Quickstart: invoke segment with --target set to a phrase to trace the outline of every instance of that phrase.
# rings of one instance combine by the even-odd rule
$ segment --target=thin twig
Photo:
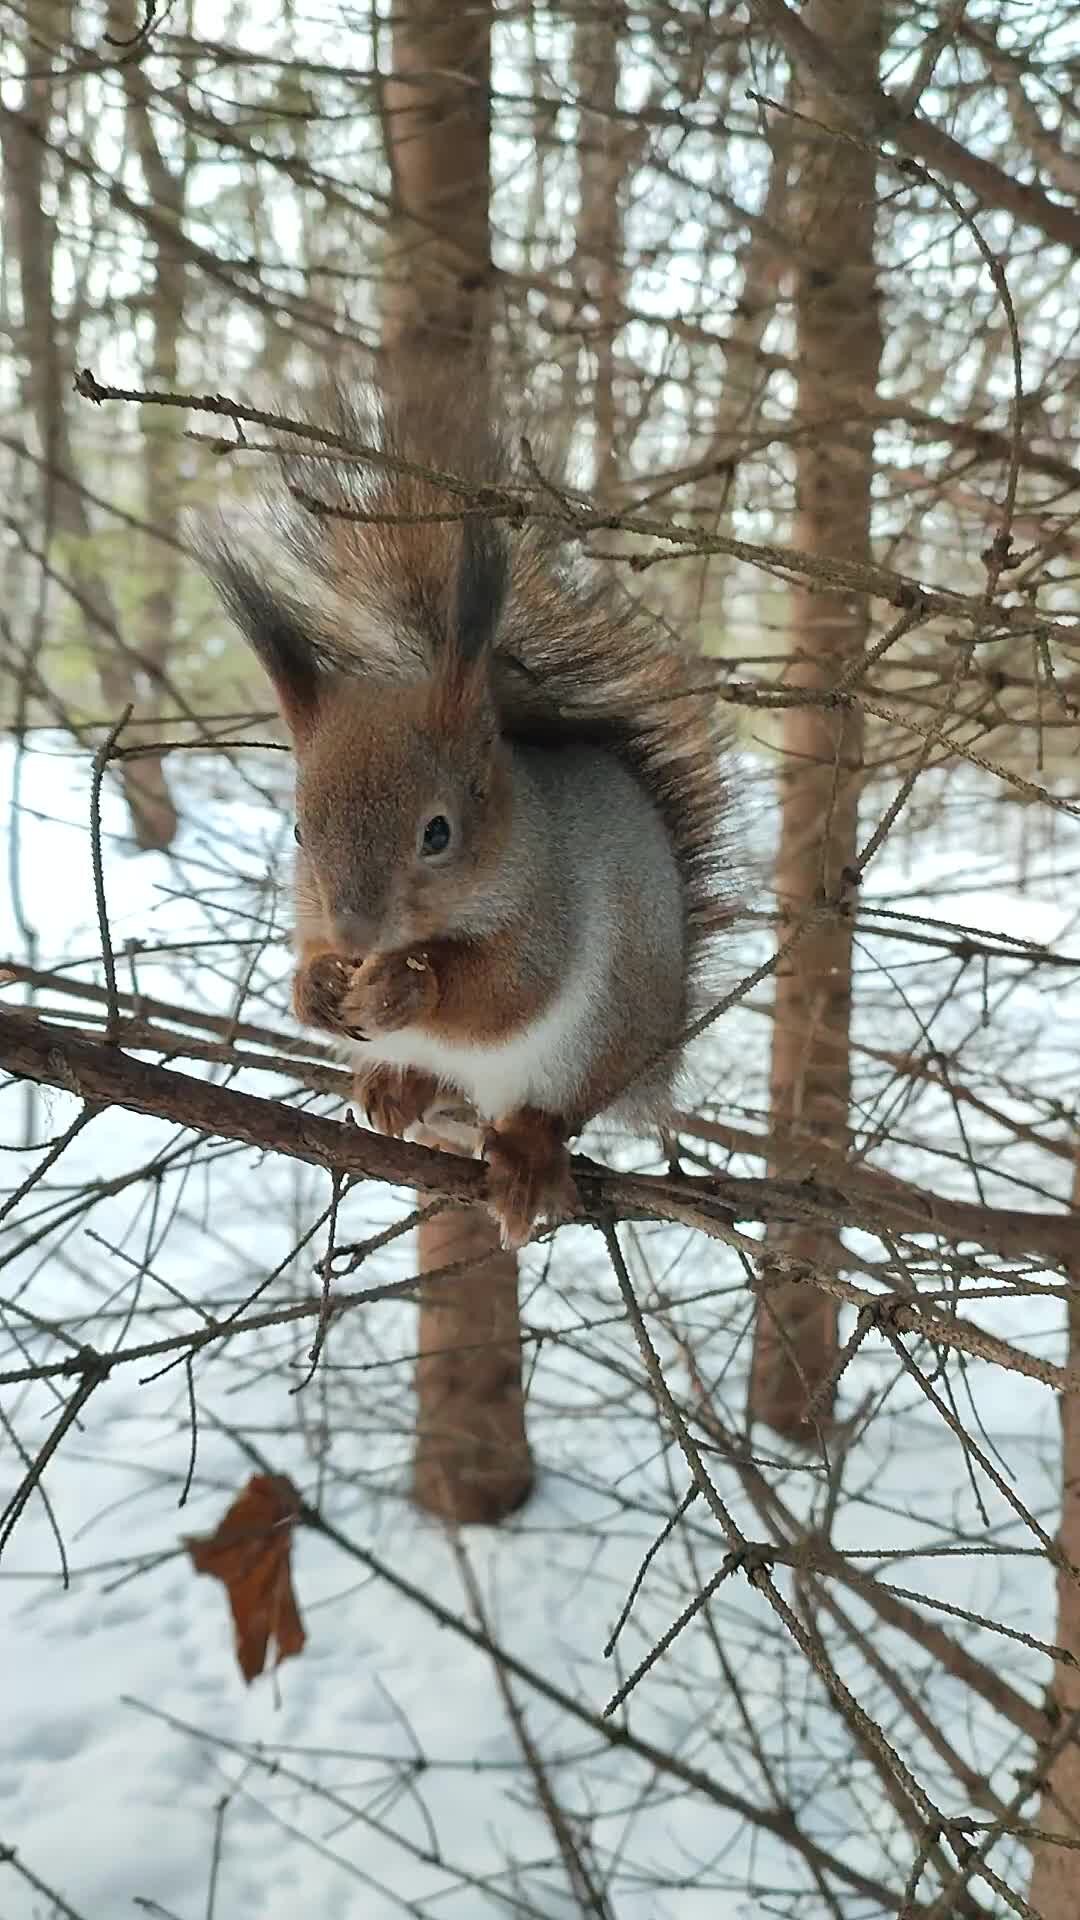
[[[113,1041],[119,1015],[115,961],[111,942],[101,847],[101,819],[100,810],[102,782],[114,747],[133,710],[130,704],[112,728],[94,756],[90,794],[90,836],[95,900],[105,976],[107,1003],[106,1040]]]

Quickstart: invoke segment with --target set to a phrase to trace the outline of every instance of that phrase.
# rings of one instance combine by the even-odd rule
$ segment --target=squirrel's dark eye
[[[422,838],[422,852],[427,855],[435,855],[445,851],[451,841],[451,827],[445,816],[436,815],[426,823]]]
[[[294,825],[294,840],[298,846],[302,846],[303,843],[301,831],[299,825]]]

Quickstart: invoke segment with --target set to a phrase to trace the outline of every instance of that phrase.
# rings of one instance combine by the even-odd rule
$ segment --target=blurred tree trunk
[[[1069,1845],[1048,1840],[1034,1844],[1029,1901],[1042,1920],[1074,1920],[1080,1906],[1080,1857],[1075,1849],[1080,1839],[1080,1586],[1066,1571],[1057,1571],[1057,1622],[1052,1641],[1072,1659],[1071,1667],[1056,1661],[1046,1704],[1061,1738],[1050,1742],[1051,1757],[1042,1776],[1042,1795],[1035,1823],[1049,1835],[1060,1835]],[[1067,1392],[1060,1395],[1062,1501],[1057,1544],[1072,1567],[1080,1567],[1080,1396]],[[1074,1289],[1067,1299],[1068,1350],[1065,1363],[1071,1370],[1080,1370],[1080,1297]],[[1073,1210],[1080,1209],[1080,1163],[1079,1159],[1071,1193]]]
[[[789,251],[785,244],[790,188],[790,122],[778,117],[769,127],[770,160],[767,195],[740,251],[741,284],[739,298],[725,332],[723,386],[714,403],[710,399],[707,427],[714,462],[700,510],[712,510],[712,532],[727,536],[733,532],[739,441],[758,429],[769,376],[754,364],[777,306],[782,284],[790,269]],[[688,578],[687,605],[704,625],[705,642],[716,628],[723,630],[729,607],[729,585],[736,567],[730,556],[713,554],[685,567]],[[716,473],[724,474],[718,509],[716,503]],[[730,249],[730,234],[725,230],[722,244]],[[710,251],[717,245],[710,235]]]
[[[152,94],[139,63],[129,60],[119,65],[126,94],[129,138],[140,163],[147,197],[161,218],[153,230],[154,274],[150,303],[154,341],[147,385],[157,391],[176,392],[179,385],[179,350],[185,319],[187,278],[182,248],[187,174],[183,160],[176,169],[168,163],[158,141],[150,109]],[[181,540],[180,515],[181,453],[184,416],[169,408],[144,408],[142,421],[145,515],[164,537],[150,541],[146,565],[152,581],[140,605],[138,619],[140,650],[152,667],[166,666],[172,650],[180,578]],[[169,845],[178,825],[159,754],[141,756],[139,770],[159,846]],[[134,44],[143,15],[135,0],[109,0],[109,30],[117,44]],[[159,687],[152,687],[152,710],[161,710]]]
[[[397,373],[406,356],[415,362],[417,378],[485,380],[490,332],[490,0],[470,9],[449,11],[440,0],[404,0],[394,15],[392,73],[383,86],[383,109],[396,215],[384,296],[383,346]],[[425,1273],[459,1260],[470,1264],[458,1277],[421,1284],[416,1384],[418,1420],[412,1487],[418,1504],[449,1522],[497,1521],[520,1505],[532,1487],[532,1468],[525,1428],[516,1258],[502,1251],[496,1229],[483,1208],[439,1214],[419,1229],[420,1267]]]
[[[519,1507],[532,1489],[533,1475],[525,1423],[517,1259],[501,1249],[496,1228],[484,1208],[447,1210],[422,1224],[418,1233],[421,1269],[429,1273],[451,1263],[468,1262],[462,1272],[446,1282],[421,1283],[416,1381],[418,1421],[413,1470],[413,1496],[422,1508],[451,1523],[496,1522]]]
[[[773,1170],[789,1176],[813,1167],[816,1144],[846,1145],[849,1126],[852,936],[845,871],[855,859],[863,734],[858,711],[809,705],[786,713],[781,740],[779,845],[775,881],[782,913],[794,921],[807,909],[821,914],[777,976],[771,1076],[772,1129],[792,1150]],[[800,121],[793,137],[800,172],[796,210],[795,305],[799,364],[796,543],[821,559],[869,560],[873,430],[868,422],[837,427],[846,388],[872,392],[877,384],[882,344],[875,273],[875,159],[870,152]],[[828,1380],[836,1355],[836,1303],[812,1286],[782,1280],[782,1265],[765,1269],[769,1286],[759,1305],[750,1390],[750,1414],[792,1438],[811,1439],[805,1416],[808,1398]],[[869,608],[862,597],[792,590],[792,655],[787,684],[829,688],[865,648]],[[883,38],[882,0],[810,0],[801,18],[840,61],[853,89],[876,81]],[[836,1237],[819,1229],[784,1227],[769,1234],[769,1251],[786,1261],[835,1263],[843,1254]],[[809,82],[799,90],[798,108],[812,120],[835,121],[835,106]],[[827,1421],[832,1409],[818,1398],[817,1417]]]
[[[383,344],[389,359],[413,352],[426,365],[443,363],[447,377],[461,382],[463,353],[480,374],[486,366],[490,320],[490,62],[491,0],[466,9],[450,10],[436,0],[405,0],[395,11],[392,38],[392,73],[382,84],[382,102],[395,217],[394,245],[388,251],[383,299]]]
[[[580,127],[577,150],[579,193],[577,237],[579,292],[586,296],[593,315],[589,327],[594,339],[593,420],[594,451],[592,490],[600,500],[610,499],[618,479],[618,409],[615,344],[624,297],[621,194],[632,134],[617,118],[619,41],[626,21],[620,0],[612,0],[607,7],[578,19],[574,32],[575,85],[580,105]]]
[[[145,711],[141,649],[125,647],[116,605],[102,573],[92,557],[91,528],[70,437],[67,409],[73,370],[64,360],[53,299],[53,265],[56,231],[46,198],[46,159],[52,83],[46,46],[67,43],[69,9],[62,3],[36,11],[26,39],[27,76],[21,101],[22,121],[9,117],[0,122],[11,244],[15,247],[27,366],[25,393],[42,457],[44,550],[58,534],[72,540],[71,578],[87,619],[88,641],[106,710],[117,718],[128,704]],[[119,761],[116,771],[126,797],[135,838],[143,849],[168,846],[177,823],[159,762]]]

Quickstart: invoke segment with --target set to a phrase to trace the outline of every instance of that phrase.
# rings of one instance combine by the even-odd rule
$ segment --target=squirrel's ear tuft
[[[257,570],[254,555],[248,557],[230,536],[230,529],[224,521],[210,521],[194,529],[196,554],[229,615],[264,666],[274,686],[282,713],[294,738],[304,736],[314,721],[323,677],[318,652],[300,617]]]
[[[456,585],[453,624],[453,643],[459,662],[469,665],[491,650],[505,605],[509,582],[509,559],[506,537],[501,527],[491,520],[470,516],[464,519]]]
[[[433,677],[432,721],[438,733],[464,735],[479,752],[494,739],[497,729],[492,689],[492,656],[509,586],[509,555],[503,530],[491,521],[472,516],[464,518],[457,571],[451,590],[448,643]]]

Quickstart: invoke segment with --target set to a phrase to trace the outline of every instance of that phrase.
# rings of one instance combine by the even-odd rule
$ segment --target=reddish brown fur
[[[294,1010],[304,1023],[359,1037],[395,1032],[407,1023],[448,1039],[488,1046],[505,1039],[545,1010],[559,984],[554,967],[546,978],[534,977],[523,965],[526,949],[525,928],[502,931],[483,941],[435,941],[358,963],[343,960],[319,939],[304,941],[294,987]]]
[[[424,947],[439,981],[438,1003],[420,1024],[433,1033],[449,1039],[488,1045],[504,1040],[542,1013],[557,990],[558,980],[554,966],[545,978],[526,970],[526,928],[506,929],[482,941],[433,943]]]
[[[297,873],[297,935],[301,950],[343,950],[332,912],[332,898],[356,864],[358,831],[380,837],[380,821],[412,793],[418,810],[427,788],[433,805],[438,803],[440,760],[462,770],[469,781],[466,883],[477,884],[498,871],[507,838],[510,814],[510,774],[504,750],[498,748],[489,719],[486,725],[473,677],[454,676],[453,684],[382,686],[358,679],[330,679],[295,737],[299,806],[310,810],[324,830],[318,866],[302,848]],[[439,871],[415,869],[400,905],[409,922],[410,944],[441,934],[459,902],[464,879],[461,864]]]

